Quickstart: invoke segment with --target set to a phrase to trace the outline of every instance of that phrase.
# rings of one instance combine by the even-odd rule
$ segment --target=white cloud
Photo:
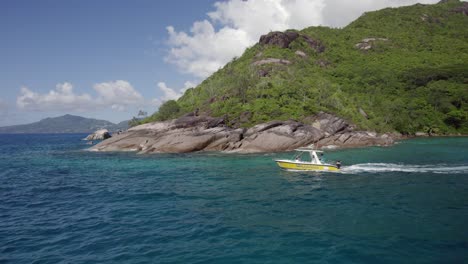
[[[165,101],[172,100],[176,100],[180,98],[184,94],[187,89],[197,86],[198,85],[194,82],[190,81],[186,81],[184,84],[184,88],[180,89],[168,88],[165,82],[159,82],[158,84],[158,88],[162,91],[164,95],[159,99],[153,99],[153,102],[158,104]]]
[[[163,96],[159,98],[154,98],[151,102],[151,104],[155,106],[159,105],[163,102],[170,100],[176,100],[182,96],[185,92],[187,89],[196,87],[198,85],[197,82],[193,81],[186,81],[183,88],[179,89],[172,88],[168,87],[166,83],[164,82],[158,82],[157,85],[159,89],[159,90],[163,92]]]
[[[168,86],[164,83],[166,82],[159,82],[157,85],[159,88],[164,94],[161,98],[162,101],[175,100],[182,96],[182,92],[178,92],[174,89],[167,87]]]
[[[345,26],[351,22],[356,19],[365,12],[373,11],[388,7],[397,7],[401,6],[412,5],[416,3],[427,4],[433,4],[438,2],[441,0],[421,0],[417,1],[413,0],[362,0],[358,1],[352,0],[326,0],[325,3],[325,7],[323,11],[323,24],[328,26],[337,27],[341,27]]]
[[[106,108],[110,108],[115,110],[122,111],[126,109],[126,107],[140,104],[144,101],[142,96],[132,87],[130,83],[126,81],[120,80],[95,84],[93,88],[97,92],[98,96],[94,98],[87,93],[79,94],[74,93],[72,84],[67,82],[57,84],[54,90],[50,90],[47,94],[41,94],[33,91],[26,87],[22,87],[20,94],[17,98],[16,103],[19,109],[34,111],[62,111],[83,112]]]
[[[194,75],[199,78],[205,78],[221,67],[235,56],[241,55],[245,48],[256,43],[261,35],[273,30],[285,30],[289,28],[301,28],[320,21],[320,14],[324,4],[320,1],[294,0],[252,0],[248,1],[232,0],[231,1],[214,3],[215,11],[208,13],[210,20],[197,21],[193,23],[190,33],[178,32],[171,26],[168,27],[170,50],[166,60],[176,65],[183,71]],[[217,23],[221,25],[219,29],[215,29]]]
[[[271,30],[283,30],[291,28],[302,28],[313,24],[317,24],[321,22],[321,12],[324,6],[324,1],[320,0],[252,0],[248,1],[232,0],[231,1],[215,3],[216,11],[207,14],[214,22],[218,22],[225,26],[245,32],[251,39],[257,40],[261,35],[266,33]]]
[[[129,82],[121,80],[107,82],[95,84],[93,87],[99,95],[97,103],[105,106],[109,106],[113,109],[121,111],[125,110],[127,106],[141,104],[143,100],[142,95],[135,90]]]
[[[19,109],[30,111],[57,111],[80,112],[89,112],[104,109],[109,109],[117,111],[125,111],[130,107],[146,107],[150,106],[155,107],[168,100],[175,100],[182,96],[187,89],[197,86],[197,82],[193,81],[186,81],[183,88],[177,89],[168,87],[165,82],[159,82],[157,85],[162,93],[161,97],[150,100],[145,100],[141,94],[127,81],[122,80],[113,81],[98,83],[92,86],[96,93],[94,97],[87,93],[78,94],[74,92],[72,84],[67,82],[57,84],[55,89],[43,94],[35,92],[27,87],[21,87],[20,94],[17,98],[16,104]],[[0,99],[0,118],[7,113],[7,104]]]
[[[183,32],[176,32],[173,27],[168,27],[169,37],[169,42],[172,47],[170,52],[166,60],[177,65],[183,71],[194,75],[203,79],[221,67],[234,56],[241,53],[251,42],[245,32],[235,30],[228,28],[224,28],[217,32],[211,23],[206,20],[202,22],[195,22],[191,30],[192,37]]]
[[[89,94],[83,94],[79,95],[74,93],[72,85],[67,82],[57,84],[54,90],[50,90],[47,94],[40,94],[32,91],[26,87],[21,87],[21,95],[17,97],[17,105],[20,109],[36,111],[61,110],[74,111],[83,111],[88,108],[93,104],[93,100]]]
[[[374,10],[386,7],[393,7],[421,3],[435,3],[440,0],[424,0],[418,1],[410,0],[310,0],[228,0],[214,4],[214,11],[207,13],[208,19],[194,22],[189,32],[178,31],[172,26],[167,27],[170,49],[165,61],[176,65],[182,71],[198,78],[205,78],[223,66],[235,56],[240,56],[246,48],[256,43],[262,35],[272,31],[291,29],[300,29],[310,26],[324,25],[337,27],[346,25],[366,11]]]
[[[193,81],[187,81],[184,83],[184,87],[182,91],[184,92],[188,89],[191,88],[195,88],[198,84],[197,82]]]

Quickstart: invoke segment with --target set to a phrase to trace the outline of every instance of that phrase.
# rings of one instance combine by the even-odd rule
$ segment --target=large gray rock
[[[240,152],[267,152],[288,151],[303,146],[308,145],[318,140],[323,136],[323,132],[313,127],[294,121],[274,121],[264,124],[258,125],[246,131],[242,144],[237,151]]]
[[[276,46],[280,48],[290,48],[290,44],[295,40],[300,37],[313,49],[318,53],[321,53],[325,51],[325,47],[321,41],[312,38],[308,36],[294,31],[290,31],[282,32],[275,31],[261,36],[259,42],[262,45],[271,45]]]
[[[388,135],[379,135],[369,132],[353,132],[353,127],[347,121],[327,113],[320,113],[307,119],[308,123],[302,123],[295,121],[273,121],[255,126],[248,129],[226,127],[224,118],[215,118],[204,116],[185,116],[171,121],[150,123],[134,127],[123,133],[115,136],[94,146],[89,150],[98,151],[135,151],[141,153],[180,153],[200,151],[218,151],[248,153],[289,151],[299,147],[318,142],[321,146],[330,145],[341,147],[375,145],[385,145],[393,143],[392,137]]]
[[[352,147],[373,146],[388,146],[394,144],[394,140],[399,137],[397,135],[389,134],[378,134],[374,132],[362,131],[346,131],[348,132],[339,133],[323,139],[318,141],[316,145],[322,148],[348,148]]]
[[[287,65],[291,64],[291,61],[284,59],[270,58],[266,58],[268,59],[265,59],[253,62],[252,65],[257,66],[265,64],[278,64]]]
[[[464,14],[462,15],[468,16],[468,2],[464,2],[463,4],[458,7],[454,8],[452,11],[452,12],[457,13]]]
[[[218,118],[205,117],[201,116],[185,116],[179,119],[166,122],[158,122],[146,124],[134,127],[130,129],[125,133],[116,136],[108,141],[96,145],[90,150],[105,151],[114,151],[118,150],[129,151],[137,151],[143,153],[163,152],[166,153],[178,153],[191,152],[205,150],[223,150],[230,141],[235,141],[235,131],[224,126],[223,121]]]
[[[103,140],[107,139],[111,137],[111,135],[107,129],[100,129],[89,135],[83,140]]]
[[[296,50],[298,51],[294,51],[296,52],[294,53],[300,57],[305,58],[307,57],[307,54],[304,52],[300,50]]]
[[[281,48],[288,48],[290,43],[299,37],[299,33],[292,31],[282,32],[274,31],[276,32],[271,32],[267,34],[260,37],[259,43],[263,45],[272,45],[277,46]]]
[[[306,118],[304,122],[321,131],[325,134],[325,137],[347,130],[354,130],[354,126],[350,125],[350,123],[343,119],[328,113],[323,112],[319,112],[317,115]]]
[[[366,39],[362,39],[361,42],[360,42],[356,44],[355,45],[356,48],[362,50],[368,50],[373,48],[374,44],[380,41],[381,42],[385,42],[389,40],[386,38],[364,38]]]

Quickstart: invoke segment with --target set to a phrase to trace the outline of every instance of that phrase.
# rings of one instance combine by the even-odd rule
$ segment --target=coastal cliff
[[[249,153],[286,151],[311,144],[333,148],[391,144],[402,135],[456,135],[468,133],[468,63],[468,3],[455,0],[445,0],[433,5],[416,5],[397,8],[390,8],[366,13],[344,28],[309,27],[298,31],[270,32],[260,37],[258,43],[246,49],[243,55],[232,60],[197,86],[186,90],[178,100],[170,100],[162,104],[157,112],[142,120],[136,120],[127,132],[104,141],[91,149],[98,151],[136,151],[140,153],[167,152],[218,151]]]
[[[134,127],[123,133],[106,140],[89,149],[93,151],[134,151],[142,154],[147,153],[182,153],[200,151],[217,151],[243,153],[277,152],[290,151],[299,147],[315,144],[321,147],[337,148],[378,145],[385,146],[393,144],[398,135],[394,134],[381,134],[355,130],[355,126],[340,118],[330,114],[322,112],[314,116],[309,117],[307,124],[291,120],[285,121],[273,121],[257,125],[250,128],[232,128],[227,126],[225,118],[215,118],[207,116],[186,116],[168,121],[148,123]]]
[[[419,4],[397,8],[388,8],[364,14],[344,28],[311,27],[300,30],[287,30],[283,32],[265,32],[256,44],[246,49],[243,55],[232,60],[197,86],[186,90],[183,96],[176,101],[169,101],[164,104],[166,112],[160,111],[142,122],[162,121],[180,117],[197,109],[213,117],[229,116],[228,124],[233,127],[250,127],[275,120],[296,120],[307,124],[305,119],[320,112],[331,113],[352,123],[360,130],[386,133],[395,131],[407,135],[425,134],[452,135],[468,133],[468,31],[468,3],[455,0],[448,0],[432,5]]]

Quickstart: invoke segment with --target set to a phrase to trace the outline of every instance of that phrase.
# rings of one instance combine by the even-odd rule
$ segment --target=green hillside
[[[332,113],[345,118],[354,123],[360,128],[374,130],[381,132],[394,131],[411,134],[419,131],[442,134],[468,133],[468,3],[450,0],[434,5],[417,5],[398,8],[389,8],[365,14],[345,28],[310,27],[299,31],[288,31],[286,35],[299,35],[286,47],[269,43],[259,43],[247,49],[241,57],[234,59],[195,88],[187,90],[177,102],[167,102],[159,111],[144,122],[172,118],[198,109],[211,115],[227,117],[231,126],[247,127],[264,121],[293,119],[301,120],[320,111]],[[269,36],[275,37],[277,33],[271,32]]]

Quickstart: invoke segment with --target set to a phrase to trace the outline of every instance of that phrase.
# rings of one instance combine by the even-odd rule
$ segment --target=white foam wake
[[[460,166],[451,166],[442,164],[426,165],[407,165],[387,163],[366,163],[364,164],[357,164],[343,167],[341,171],[345,173],[375,172],[400,172],[423,173],[460,174],[464,173],[468,174],[468,166],[464,165]]]

